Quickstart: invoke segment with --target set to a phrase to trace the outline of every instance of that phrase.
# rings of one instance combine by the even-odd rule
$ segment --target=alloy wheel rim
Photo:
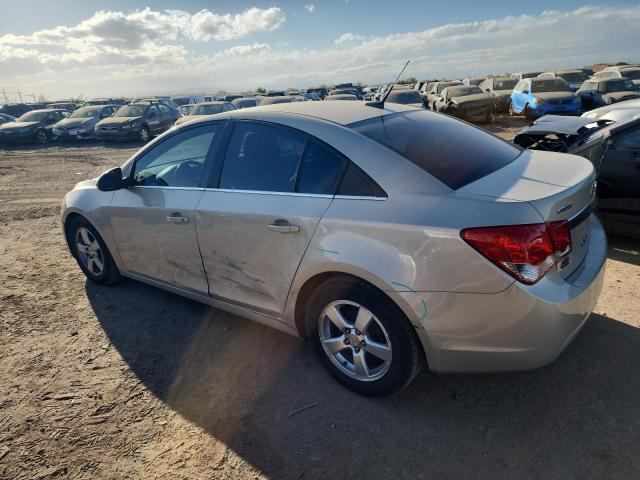
[[[350,377],[360,381],[374,381],[384,376],[390,368],[392,359],[392,348],[387,331],[377,317],[366,308],[355,302],[344,300],[338,300],[327,305],[321,314],[318,324],[318,333],[323,350],[331,362],[343,373]]]
[[[39,131],[37,134],[38,141],[42,144],[46,143],[47,139],[46,134],[45,132]]]
[[[80,227],[77,232],[76,237],[76,248],[81,261],[88,271],[95,275],[101,275],[104,270],[104,257],[99,244],[97,240],[90,230],[84,227]]]
[[[144,142],[148,141],[149,137],[149,135],[148,131],[144,128],[143,127],[140,131],[140,139]]]

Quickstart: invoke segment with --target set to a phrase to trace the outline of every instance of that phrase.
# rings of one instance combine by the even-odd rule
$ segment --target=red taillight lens
[[[566,256],[571,252],[572,246],[571,235],[569,223],[565,220],[561,221],[549,222],[548,228],[551,239],[555,249],[556,256],[560,258]]]
[[[556,256],[565,255],[571,250],[571,238],[568,222],[554,222],[550,224],[537,224],[471,228],[462,231],[462,238],[480,253],[506,272],[525,284],[533,284],[540,280],[555,264]]]

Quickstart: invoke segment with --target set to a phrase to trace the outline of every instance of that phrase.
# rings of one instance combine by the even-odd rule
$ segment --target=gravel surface
[[[61,196],[75,184],[127,159],[138,147],[82,145],[0,150],[0,479],[107,478],[287,478],[510,478],[555,479],[579,478],[640,479],[640,241],[611,237],[604,289],[594,315],[572,345],[552,365],[530,372],[489,375],[438,375],[423,373],[411,388],[385,400],[359,397],[339,386],[323,370],[304,341],[131,280],[106,288],[87,283],[66,249],[58,219]],[[509,139],[523,121],[501,118],[489,129]]]

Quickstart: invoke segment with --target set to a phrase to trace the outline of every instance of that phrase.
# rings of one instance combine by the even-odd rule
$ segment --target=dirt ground
[[[75,183],[121,163],[136,150],[136,145],[106,146],[87,144],[78,146],[26,147],[0,151],[0,479],[104,478],[283,479],[330,478],[519,478],[542,479],[593,478],[640,479],[640,241],[611,237],[605,285],[594,315],[572,345],[552,365],[530,372],[489,375],[437,375],[424,372],[410,389],[385,399],[368,399],[346,391],[325,373],[303,341],[172,294],[131,281],[104,288],[87,283],[66,249],[59,223],[60,199]],[[490,129],[508,139],[523,123],[501,118]]]

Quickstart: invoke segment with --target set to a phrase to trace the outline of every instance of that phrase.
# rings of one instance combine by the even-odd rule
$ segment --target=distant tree
[[[257,89],[256,87],[256,93],[260,93],[264,94],[266,93],[266,89],[262,87],[258,87]]]
[[[410,77],[403,80],[399,81],[399,83],[404,84],[410,84],[417,83],[417,79],[413,77]]]

